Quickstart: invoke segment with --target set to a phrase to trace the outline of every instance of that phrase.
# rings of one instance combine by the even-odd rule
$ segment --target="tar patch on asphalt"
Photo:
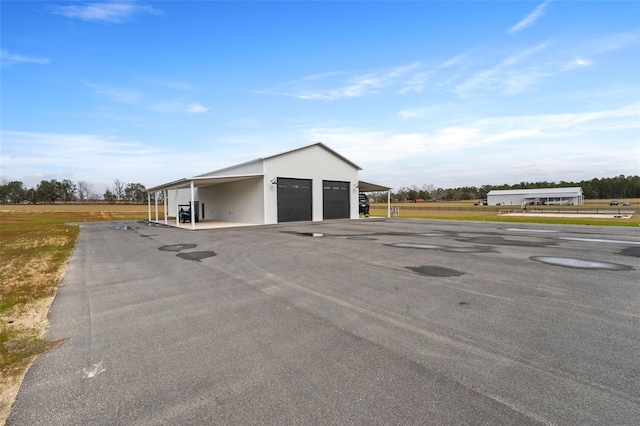
[[[185,260],[188,260],[200,262],[203,259],[216,256],[216,253],[212,251],[195,251],[197,252],[192,252],[180,253],[176,255],[178,257]]]
[[[423,276],[436,277],[454,277],[464,275],[465,273],[456,270],[438,266],[426,265],[421,266],[413,267],[406,267],[406,269]]]
[[[622,250],[621,250],[620,254],[627,256],[638,257],[640,257],[640,247],[636,246],[632,247],[628,247]]]

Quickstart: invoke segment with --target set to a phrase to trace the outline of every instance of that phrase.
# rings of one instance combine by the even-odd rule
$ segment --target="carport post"
[[[148,191],[147,193],[148,197],[148,221],[151,222],[151,195]]]
[[[391,212],[390,199],[390,195],[391,193],[389,189],[387,193],[388,195],[388,202],[387,200],[388,208],[388,213],[387,217],[390,218],[391,216]]]
[[[179,227],[179,215],[180,217],[179,210],[179,204],[178,191],[178,187],[175,187],[175,195],[176,213],[176,227]]]
[[[158,199],[158,191],[156,191],[154,192],[155,210],[155,220],[157,223],[159,219],[158,202],[157,197]]]
[[[194,181],[192,180],[190,181],[191,201],[191,213],[190,211],[191,217],[191,229],[194,230],[196,229],[195,222],[195,218],[197,213],[195,210],[195,192]]]
[[[168,190],[166,189],[162,191],[164,195],[163,199],[164,217],[164,224],[167,225],[168,225]]]

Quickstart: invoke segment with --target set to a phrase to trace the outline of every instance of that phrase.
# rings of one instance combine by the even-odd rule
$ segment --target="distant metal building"
[[[533,189],[511,190],[492,190],[487,195],[487,205],[499,205],[518,206],[522,207],[530,205],[582,205],[584,202],[583,190],[579,187],[569,187],[565,188],[551,188]]]
[[[188,208],[193,213],[192,229],[196,229],[194,221],[209,220],[261,224],[271,224],[296,221],[318,221],[343,218],[359,218],[358,192],[390,190],[390,188],[359,181],[358,174],[361,168],[320,142],[289,151],[196,176],[171,182],[148,189],[149,194],[163,192],[165,220],[170,216],[175,217],[178,224],[181,208]]]

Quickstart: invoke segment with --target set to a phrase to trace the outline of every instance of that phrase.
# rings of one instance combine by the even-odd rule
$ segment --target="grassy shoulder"
[[[65,270],[79,234],[79,226],[66,225],[72,223],[112,220],[147,219],[147,206],[63,205],[22,206],[0,206],[0,323],[0,425],[5,423],[24,375],[36,357],[60,345],[64,341],[51,341],[43,337],[48,326],[47,314]]]

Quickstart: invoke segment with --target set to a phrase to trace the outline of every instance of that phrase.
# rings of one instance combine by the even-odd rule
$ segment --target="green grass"
[[[392,207],[399,207],[400,218],[451,220],[521,223],[558,224],[573,225],[612,226],[640,227],[640,215],[636,214],[628,219],[617,219],[585,217],[581,218],[569,217],[536,217],[532,216],[520,217],[498,216],[499,207],[489,206],[474,206],[472,201],[463,201],[459,202],[425,203],[392,203]],[[371,217],[387,217],[387,204],[371,204]],[[584,210],[595,209],[608,210],[609,206],[600,200],[591,200],[584,206],[579,207]],[[541,209],[556,211],[561,210],[576,211],[576,207],[559,208],[554,206]],[[633,201],[631,209],[636,209],[640,204],[637,200]]]
[[[36,357],[62,344],[65,339],[52,341],[43,337],[47,324],[46,317],[50,303],[54,296],[78,237],[79,226],[70,226],[66,223],[108,220],[126,220],[145,219],[147,215],[147,206],[0,206],[0,325],[0,413],[0,425],[4,421],[23,375]]]

